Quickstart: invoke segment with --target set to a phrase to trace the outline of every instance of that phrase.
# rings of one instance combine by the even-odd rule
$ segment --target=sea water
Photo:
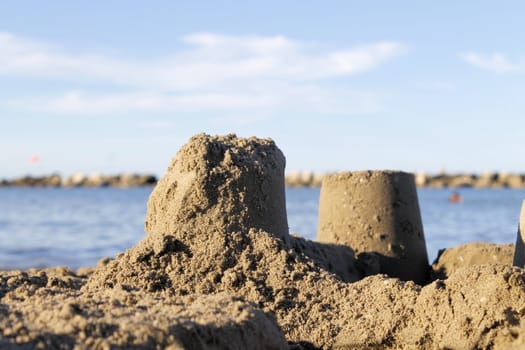
[[[146,204],[152,187],[126,189],[112,188],[0,188],[0,269],[23,268],[65,265],[75,268],[82,266],[93,266],[101,258],[115,255],[133,246],[145,236],[143,224],[146,213]],[[449,203],[448,198],[452,191],[445,189],[419,189],[418,194],[430,262],[436,257],[439,249],[473,241],[482,241],[498,243],[510,243],[515,241],[521,203],[525,196],[525,190],[497,189],[463,189],[459,192],[464,199],[464,203]],[[288,221],[291,233],[297,233],[309,239],[315,239],[317,230],[317,220],[319,188],[288,188],[286,192]]]

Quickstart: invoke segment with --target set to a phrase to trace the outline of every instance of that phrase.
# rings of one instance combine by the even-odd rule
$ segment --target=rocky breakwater
[[[273,141],[266,139],[200,135],[194,136],[177,154],[149,198],[145,238],[132,248],[101,264],[85,275],[65,270],[0,271],[0,346],[7,348],[50,348],[243,349],[315,349],[319,348],[364,349],[372,348],[391,349],[421,348],[426,349],[520,349],[525,343],[525,271],[521,268],[495,264],[465,267],[443,280],[437,280],[425,286],[384,275],[370,275],[366,262],[355,258],[352,248],[344,245],[313,242],[289,235],[284,198],[284,157]]]
[[[156,175],[146,174],[120,174],[114,175],[76,173],[66,177],[55,174],[40,176],[24,176],[12,179],[0,179],[0,187],[123,187],[154,186],[157,182]],[[417,187],[444,188],[463,188],[467,187],[478,188],[525,188],[525,174],[496,173],[474,174],[447,174],[431,175],[424,173],[416,173],[415,177]],[[324,178],[332,173],[298,172],[291,172],[285,175],[285,186],[290,187],[320,187]]]
[[[466,187],[479,188],[525,188],[525,174],[521,174],[501,172],[491,172],[482,174],[444,174],[432,175],[424,173],[419,173],[415,174],[416,187],[445,188],[462,188]],[[290,187],[320,187],[324,177],[331,175],[331,173],[297,172],[291,172],[286,175],[286,185]]]
[[[86,187],[128,187],[151,186],[156,185],[157,179],[154,175],[142,174],[119,174],[115,175],[93,174],[88,175],[81,173],[76,173],[66,177],[62,177],[58,174],[54,174],[45,176],[25,176],[9,180],[4,180],[0,181],[0,187]]]
[[[490,173],[478,174],[450,174],[428,175],[422,173],[416,174],[416,184],[420,187],[443,188],[463,188],[467,187],[478,188],[525,188],[525,174],[515,174],[503,172],[497,173],[488,172]]]
[[[305,172],[291,172],[286,175],[285,180],[286,186],[291,187],[320,187],[323,179],[327,174],[323,173]]]

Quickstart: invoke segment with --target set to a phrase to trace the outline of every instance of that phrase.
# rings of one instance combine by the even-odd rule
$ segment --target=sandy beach
[[[149,197],[144,238],[137,245],[113,258],[101,260],[98,265],[73,271],[65,267],[0,272],[0,348],[13,349],[384,349],[525,349],[525,269],[513,266],[514,245],[498,245],[478,242],[443,251],[432,265],[426,261],[426,253],[414,260],[412,250],[391,250],[398,255],[368,252],[365,247],[331,241],[315,242],[289,234],[285,203],[285,156],[271,139],[200,135],[193,136],[179,151]],[[424,236],[416,228],[405,234],[404,239],[420,240],[413,249],[424,249]],[[360,226],[385,224],[386,213],[380,221],[373,216],[360,215]],[[391,194],[403,207],[406,190]],[[336,227],[341,221],[329,224],[327,219],[325,227]],[[417,277],[410,279],[412,270],[417,271]],[[386,266],[394,258],[399,264]],[[415,209],[403,215],[411,217]],[[365,208],[366,215],[374,210]]]

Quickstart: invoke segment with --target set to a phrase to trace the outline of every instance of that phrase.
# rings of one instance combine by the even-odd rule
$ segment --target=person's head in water
[[[455,191],[453,191],[450,196],[449,198],[449,202],[453,202],[457,203],[458,202],[462,202],[463,200],[459,193]]]

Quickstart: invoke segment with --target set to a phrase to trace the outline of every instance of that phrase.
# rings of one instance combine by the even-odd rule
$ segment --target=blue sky
[[[436,172],[475,172],[496,171],[525,172],[521,150],[525,150],[525,45],[523,40],[525,4],[515,1],[365,1],[51,1],[4,1],[0,15],[0,177],[57,172],[65,175],[77,172],[93,173],[138,172],[162,174],[177,151],[194,133],[253,135],[273,138],[287,156],[287,171],[305,170],[322,171],[378,169]],[[31,163],[32,156],[39,155],[40,161]]]

